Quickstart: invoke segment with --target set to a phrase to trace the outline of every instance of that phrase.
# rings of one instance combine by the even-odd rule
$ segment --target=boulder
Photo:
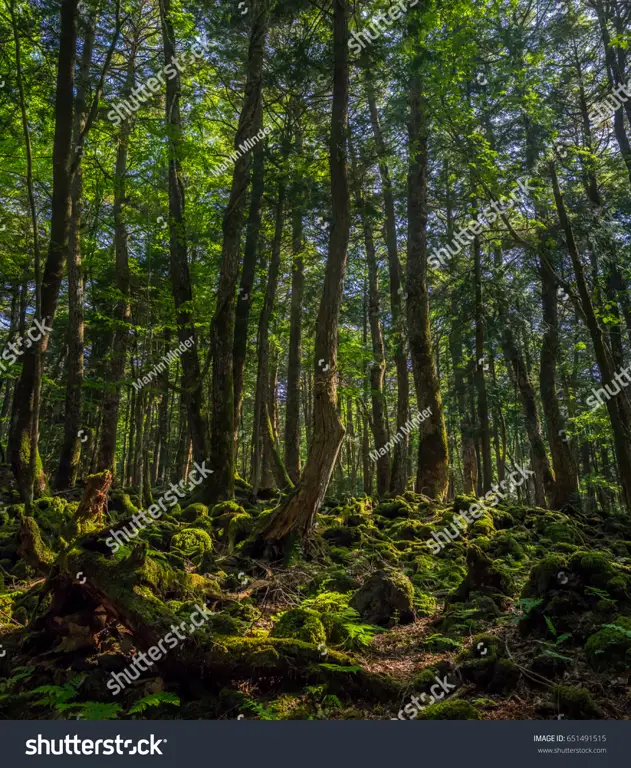
[[[353,596],[350,602],[350,606],[358,611],[364,621],[381,626],[390,627],[397,623],[404,624],[411,623],[415,618],[413,603],[414,592],[411,581],[401,572],[380,570],[367,579],[362,586]]]

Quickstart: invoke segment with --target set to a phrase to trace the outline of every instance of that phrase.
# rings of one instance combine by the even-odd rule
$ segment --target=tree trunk
[[[552,508],[559,508],[566,504],[580,505],[577,468],[572,455],[569,442],[563,439],[565,421],[561,413],[558,399],[556,370],[559,344],[557,287],[550,261],[551,253],[541,253],[544,245],[540,242],[540,264],[542,284],[542,300],[544,333],[542,340],[540,363],[540,391],[550,447],[555,478],[554,496],[550,500]]]
[[[302,187],[301,179],[296,178],[292,186],[291,198],[293,207],[292,216],[292,268],[289,347],[288,354],[287,383],[285,422],[285,463],[288,473],[294,484],[299,481],[301,472],[300,449],[301,436],[300,419],[301,394],[300,390],[302,343],[302,306],[304,290],[303,236]],[[301,152],[300,133],[295,144],[297,153]]]
[[[202,385],[197,342],[197,334],[193,320],[193,296],[189,270],[185,210],[185,196],[181,165],[183,133],[180,109],[180,80],[178,71],[175,77],[166,79],[166,116],[168,137],[169,173],[169,225],[170,247],[170,273],[177,320],[178,339],[181,345],[190,340],[181,356],[183,376],[183,387],[195,460],[201,462],[209,458],[207,424],[202,403]],[[175,34],[171,17],[171,0],[160,0],[164,55],[166,64],[170,64],[175,54]]]
[[[214,473],[204,488],[205,501],[211,502],[234,497],[234,449],[235,417],[233,351],[235,323],[235,291],[238,273],[240,236],[249,175],[250,153],[246,152],[235,161],[229,201],[223,220],[223,238],[220,273],[212,333],[213,350],[211,464]],[[268,0],[254,0],[252,8],[253,17],[248,56],[248,75],[235,143],[235,148],[254,135],[254,127],[261,122],[262,77],[265,42],[268,24]]]
[[[478,419],[481,448],[482,470],[482,480],[481,495],[489,491],[491,487],[493,477],[491,451],[488,401],[484,371],[486,370],[484,348],[484,323],[482,299],[481,262],[481,248],[480,237],[476,235],[473,244],[474,266],[475,302],[475,349],[476,357],[475,378],[478,403]]]
[[[111,361],[107,385],[102,402],[103,426],[100,437],[97,465],[98,472],[108,470],[115,476],[116,470],[115,462],[121,392],[121,382],[124,377],[131,320],[129,264],[128,255],[128,235],[125,218],[127,163],[130,136],[133,128],[133,118],[123,121],[119,132],[114,181],[114,242],[116,269],[116,284],[119,296],[114,315],[117,320],[113,335]],[[127,69],[124,94],[131,95],[135,83],[136,55],[139,42],[136,36],[133,41]],[[133,444],[133,431],[130,435],[130,451]],[[122,482],[125,483],[126,478],[123,472]],[[132,419],[132,431],[135,423]]]
[[[62,0],[61,7],[60,37],[55,104],[55,131],[53,151],[53,184],[51,210],[50,242],[41,287],[41,320],[48,328],[52,325],[55,316],[68,244],[69,227],[71,214],[71,180],[74,79],[77,28],[76,23],[77,0]],[[30,472],[32,449],[32,435],[37,433],[34,422],[39,411],[39,393],[43,367],[40,363],[48,347],[49,331],[44,331],[40,342],[25,350],[22,359],[22,371],[17,385],[15,398],[17,406],[12,426],[9,452],[12,467],[21,496],[27,501],[31,495]],[[45,481],[40,461],[35,454],[32,461],[36,465],[38,490],[42,489]]]
[[[556,206],[560,222],[565,234],[566,243],[576,278],[580,305],[592,342],[602,381],[613,389],[615,370],[611,354],[606,344],[603,331],[594,310],[578,249],[559,186],[555,165],[551,164],[550,169]],[[617,395],[606,400],[606,404],[613,432],[615,451],[625,503],[631,510],[631,408],[625,392],[622,388]]]
[[[508,315],[504,308],[501,313],[502,339],[502,345],[508,366],[512,371],[513,378],[518,388],[523,409],[526,429],[530,443],[532,464],[535,474],[536,502],[538,506],[546,507],[546,496],[551,502],[555,497],[555,479],[549,463],[543,439],[534,390],[532,383],[529,377],[523,355],[515,340]]]
[[[387,155],[379,118],[371,76],[366,76],[366,89],[374,138],[376,146],[384,200],[386,244],[388,257],[393,334],[395,350],[394,355],[397,377],[397,415],[396,422],[397,432],[403,436],[394,446],[390,474],[390,491],[394,494],[402,494],[407,487],[408,439],[402,429],[409,417],[409,382],[405,336],[405,324],[402,297],[403,291],[402,270],[398,254],[396,223],[392,183],[387,162]]]
[[[268,542],[280,542],[291,533],[296,533],[304,538],[310,536],[318,508],[326,492],[342,444],[344,429],[337,412],[337,373],[336,369],[339,315],[343,292],[350,224],[350,205],[347,172],[348,88],[348,10],[346,0],[333,0],[334,16],[334,78],[330,146],[330,164],[332,216],[323,291],[316,326],[314,378],[314,405],[313,436],[302,478],[295,491],[272,515],[261,535]]]
[[[267,426],[268,418],[267,409],[269,397],[270,363],[269,337],[271,320],[274,312],[280,267],[281,249],[284,218],[284,187],[280,183],[276,208],[275,227],[270,259],[267,285],[264,303],[259,320],[258,333],[258,361],[253,430],[253,478],[252,483],[255,495],[261,485],[266,443],[269,443]],[[282,487],[281,482],[285,479],[276,477],[276,481]],[[272,448],[268,444],[268,451]]]
[[[81,444],[78,434],[81,423],[81,407],[83,380],[84,346],[83,280],[81,254],[81,236],[83,184],[82,171],[82,144],[81,137],[86,125],[88,114],[87,94],[89,86],[96,22],[96,15],[93,10],[84,28],[84,39],[81,63],[77,81],[73,134],[75,172],[72,182],[72,210],[69,235],[69,246],[67,254],[69,314],[67,336],[67,375],[64,420],[64,436],[55,483],[57,489],[72,488],[75,484],[80,460]]]
[[[260,141],[253,151],[254,155],[250,206],[246,230],[245,249],[238,296],[236,302],[233,359],[235,418],[234,422],[235,442],[237,438],[242,406],[250,311],[251,307],[262,215],[262,206],[264,187],[264,144]],[[257,130],[262,126],[258,125]]]
[[[427,193],[428,175],[427,108],[421,72],[422,54],[417,41],[420,32],[418,17],[411,11],[408,34],[415,46],[409,90],[409,146],[408,199],[407,306],[409,343],[419,410],[431,408],[431,415],[420,425],[416,490],[438,500],[444,499],[449,485],[449,458],[441,395],[432,349],[427,279]]]
[[[362,191],[364,179],[357,165],[356,159],[352,157],[353,164],[356,207],[360,215],[368,270],[368,315],[372,347],[372,360],[370,364],[370,384],[372,411],[372,429],[375,446],[373,450],[378,451],[388,442],[387,435],[383,386],[386,366],[384,345],[381,321],[378,268],[369,208]],[[377,469],[377,494],[381,499],[388,492],[390,483],[390,460],[387,452],[376,459]],[[353,152],[349,139],[349,148],[352,156]]]

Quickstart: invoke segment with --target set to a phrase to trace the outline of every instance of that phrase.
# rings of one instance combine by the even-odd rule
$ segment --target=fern
[[[278,719],[274,712],[266,708],[262,705],[253,700],[248,700],[243,706],[249,710],[259,716],[259,719],[269,721]]]
[[[62,686],[50,685],[41,686],[30,692],[30,695],[43,694],[44,697],[34,702],[34,705],[40,705],[55,709],[57,711],[63,711],[60,707],[74,699],[77,693],[76,689],[71,683],[67,683]]]
[[[522,598],[518,601],[523,613],[523,617],[527,617],[531,612],[533,610],[541,604],[543,603],[543,599],[539,598]]]
[[[35,666],[20,666],[15,668],[14,672],[16,673],[10,678],[0,683],[0,691],[2,694],[9,695],[4,693],[11,691],[19,681],[28,677],[32,674],[35,669]]]
[[[619,625],[613,624],[604,624],[603,627],[608,628],[610,628],[618,631],[631,638],[631,630],[629,630]]]
[[[80,709],[80,719],[89,720],[112,720],[117,718],[119,713],[123,711],[121,705],[114,703],[95,702],[89,701],[78,705]]]
[[[158,707],[163,704],[171,704],[175,706],[180,706],[180,700],[178,696],[172,693],[166,692],[160,692],[146,696],[134,703],[127,713],[130,715],[144,712],[149,707]]]
[[[556,639],[557,633],[556,629],[551,619],[546,615],[544,615],[544,618],[547,626],[550,631]]]

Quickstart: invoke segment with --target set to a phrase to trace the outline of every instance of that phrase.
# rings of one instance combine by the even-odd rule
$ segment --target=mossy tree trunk
[[[334,17],[333,28],[334,79],[329,160],[330,166],[332,205],[332,218],[323,290],[316,326],[314,377],[313,433],[307,461],[301,480],[295,490],[272,515],[261,535],[267,542],[279,543],[292,533],[306,538],[312,531],[317,510],[327,490],[345,433],[337,410],[337,373],[336,369],[338,324],[346,268],[350,221],[350,203],[347,170],[348,92],[348,8],[346,0],[333,0]]]
[[[72,205],[67,256],[69,313],[67,335],[67,374],[64,417],[64,434],[59,463],[54,484],[59,490],[75,486],[80,460],[81,444],[78,432],[81,424],[81,412],[84,358],[84,314],[83,310],[84,294],[81,242],[82,208],[83,189],[81,136],[85,129],[88,116],[87,96],[89,87],[96,22],[96,12],[92,10],[83,25],[83,49],[77,81],[73,134],[74,155],[76,168],[72,182]]]
[[[418,42],[420,23],[418,13],[411,9],[407,35],[413,44],[409,90],[409,122],[408,127],[409,149],[408,194],[407,291],[407,309],[409,344],[419,410],[431,408],[431,415],[420,424],[416,491],[441,500],[446,496],[449,482],[447,438],[440,390],[432,347],[427,276],[428,267],[427,230],[428,139],[427,106],[423,80],[423,52]]]

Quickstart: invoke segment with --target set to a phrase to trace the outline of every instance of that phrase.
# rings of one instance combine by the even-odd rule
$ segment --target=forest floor
[[[6,473],[0,522],[0,717],[8,719],[204,718],[311,719],[628,719],[631,711],[631,546],[626,517],[599,513],[562,512],[505,504],[490,508],[435,555],[427,540],[450,524],[477,500],[461,496],[443,505],[412,493],[380,502],[364,498],[326,499],[308,548],[294,542],[281,563],[250,557],[257,533],[277,502],[255,502],[243,482],[236,500],[209,508],[188,498],[159,516],[121,547],[112,546],[112,531],[130,527],[139,502],[133,491],[113,490],[103,520],[76,517],[80,492],[38,499],[33,517],[25,517]]]

